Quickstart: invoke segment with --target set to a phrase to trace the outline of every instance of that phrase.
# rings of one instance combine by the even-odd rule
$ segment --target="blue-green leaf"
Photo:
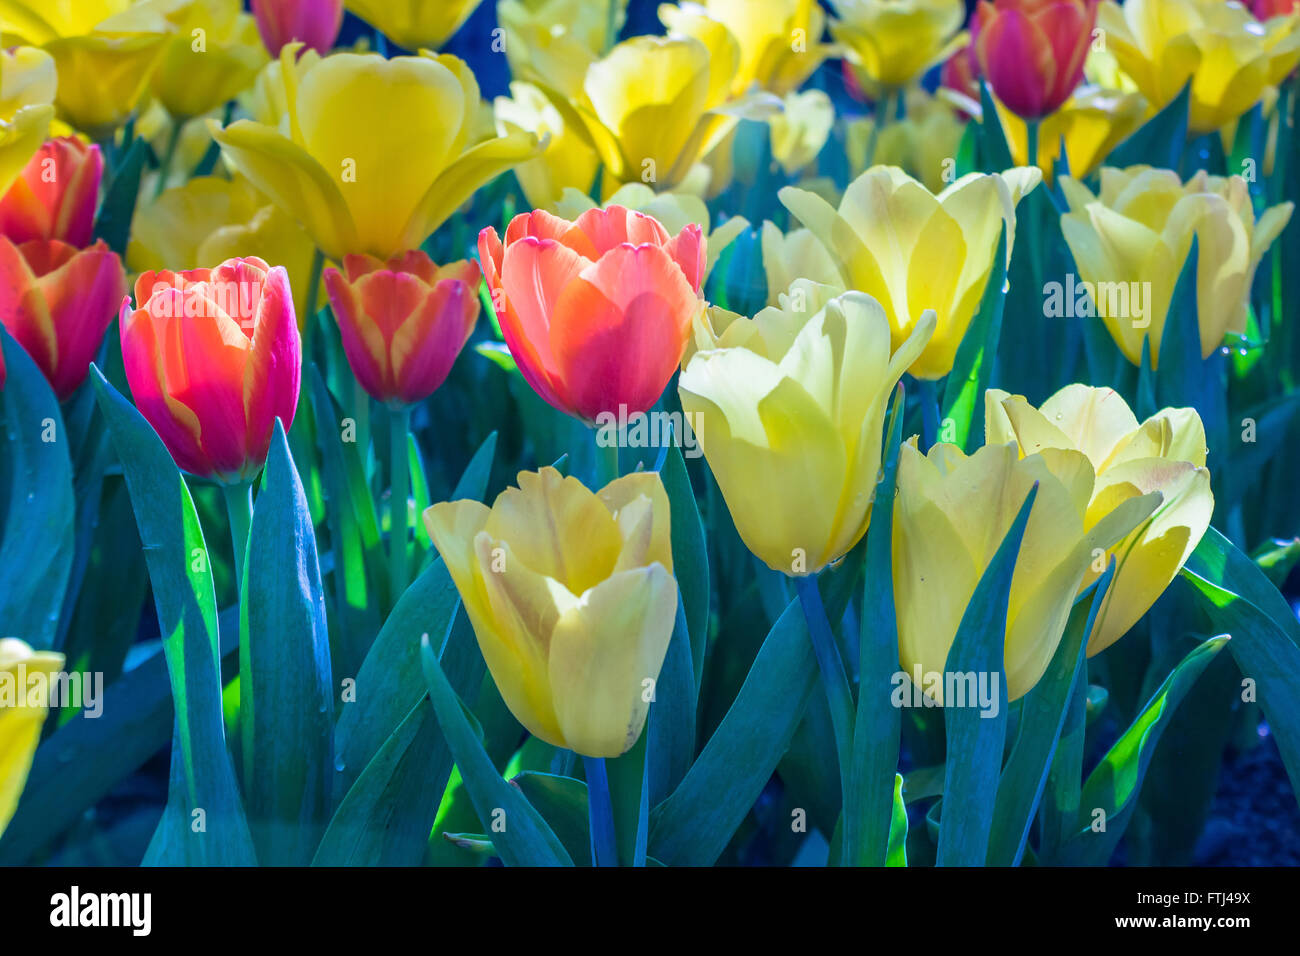
[[[240,724],[246,809],[259,859],[263,865],[304,865],[309,862],[328,820],[331,805],[330,782],[333,769],[333,692],[324,599],[312,521],[281,423],[277,420],[250,528],[241,601]]]
[[[959,344],[952,369],[946,380],[942,403],[942,423],[939,439],[959,445],[968,452],[973,452],[982,436],[982,428],[976,429],[976,421],[982,422],[984,393],[989,384],[1001,336],[1002,319],[1006,296],[1006,257],[1007,231],[1004,225],[979,309]]]
[[[1190,82],[1177,96],[1141,127],[1114,148],[1106,159],[1107,165],[1121,168],[1134,165],[1151,164],[1177,170],[1186,143],[1189,117]]]

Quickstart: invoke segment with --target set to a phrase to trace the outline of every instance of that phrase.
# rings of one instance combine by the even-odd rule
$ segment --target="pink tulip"
[[[341,29],[343,14],[343,0],[252,0],[251,6],[264,44],[273,57],[278,57],[282,47],[295,39],[325,56],[333,46]]]

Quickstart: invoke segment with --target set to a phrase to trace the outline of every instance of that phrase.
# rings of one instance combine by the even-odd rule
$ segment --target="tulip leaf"
[[[1010,169],[1015,166],[1009,145],[1009,141],[997,110],[988,84],[981,78],[980,83],[981,115],[981,155],[983,162],[983,168],[998,171]]]
[[[1073,835],[1064,845],[1057,862],[1067,865],[1106,865],[1132,817],[1146,771],[1157,744],[1180,702],[1211,660],[1230,640],[1224,635],[1200,643],[1174,668],[1130,726],[1113,745],[1084,783]]]
[[[244,794],[259,861],[264,865],[304,865],[309,862],[329,818],[333,764],[333,691],[324,598],[312,520],[281,422],[277,419],[249,532],[241,598],[240,723]]]
[[[495,458],[495,452],[499,433],[493,430],[481,444],[467,465],[448,500],[472,499],[482,501],[487,490],[490,474]]]
[[[1004,652],[1009,593],[1023,535],[1038,489],[1037,484],[1031,489],[968,602],[944,666],[945,697],[944,706],[948,760],[943,793],[943,820],[938,839],[937,866],[980,866],[986,859],[1004,745],[1007,705]],[[996,681],[996,699],[983,708],[978,700],[956,700],[963,678],[970,693],[985,679]]]
[[[1242,674],[1256,683],[1258,701],[1276,742],[1294,789],[1300,793],[1300,624],[1283,596],[1260,569],[1215,529],[1209,528],[1181,572],[1193,586],[1214,626],[1232,635],[1229,649]]]
[[[317,366],[313,362],[306,375],[321,458],[321,474],[326,498],[326,521],[332,553],[331,589],[335,607],[332,619],[341,634],[331,650],[334,672],[342,678],[355,674],[380,623],[377,572],[380,562],[378,524],[372,500],[368,492],[355,496],[347,460],[349,447],[356,458],[356,424],[339,413]]]
[[[649,805],[657,805],[681,782],[690,767],[695,751],[697,695],[683,600],[679,598],[674,629],[655,689],[655,698],[644,734],[648,737],[647,764],[650,784]]]
[[[992,269],[978,311],[959,344],[952,369],[946,380],[942,403],[942,424],[939,435],[940,440],[959,445],[967,452],[973,452],[978,444],[975,434],[977,421],[982,421],[984,393],[989,384],[1001,336],[1002,321],[1006,295],[1006,255],[1007,231],[1004,223]]]
[[[125,258],[133,216],[136,208],[140,182],[149,150],[148,140],[137,136],[131,142],[113,172],[112,179],[100,208],[93,230],[94,238],[103,240],[112,251]]]
[[[670,527],[674,572],[678,581],[689,639],[695,689],[701,686],[708,635],[710,611],[710,573],[706,540],[702,520],[681,449],[677,443],[669,442],[661,475],[670,506]]]
[[[1066,720],[1073,688],[1077,682],[1086,681],[1086,669],[1083,665],[1086,643],[1115,571],[1113,559],[1103,576],[1088,593],[1076,600],[1061,640],[1043,676],[1024,699],[1020,714],[1018,735],[999,780],[987,861],[992,866],[1018,866],[1022,860],[1035,812],[1046,785],[1053,756]]]
[[[345,703],[337,722],[336,739],[337,756],[334,792],[341,797],[426,693],[419,648],[421,635],[428,632],[441,638],[451,625],[454,637],[444,654],[443,666],[462,695],[470,685],[470,676],[476,671],[481,678],[483,665],[474,636],[460,604],[459,595],[443,561],[439,558],[415,579],[386,620],[355,677],[355,699]]]
[[[155,431],[92,364],[91,375],[100,409],[109,427],[133,503],[151,579],[176,712],[174,758],[181,758],[173,773],[169,807],[182,815],[184,860],[194,864],[239,865],[257,863],[227,748],[223,716],[216,601],[210,558],[189,489]]]
[[[901,723],[899,709],[891,702],[895,675],[899,669],[897,623],[893,591],[892,551],[893,511],[902,434],[903,388],[898,387],[887,429],[882,477],[875,490],[875,500],[889,506],[873,509],[867,536],[860,639],[859,687],[845,819],[862,821],[857,827],[849,826],[842,858],[851,865],[881,866],[888,860],[894,798],[894,782],[899,758]]]
[[[799,602],[792,600],[769,631],[733,703],[687,774],[671,795],[650,812],[649,856],[668,865],[712,865],[721,854],[762,791],[791,742],[817,684],[817,666]],[[841,620],[863,568],[865,542],[861,542],[835,567],[819,575],[829,620]]]
[[[75,505],[69,435],[56,397],[39,368],[18,343],[0,325],[0,369],[7,369],[7,383],[0,391],[0,417],[5,423],[5,438],[0,444],[0,504],[0,603],[0,636],[16,636],[39,651],[54,645],[75,551]]]
[[[896,773],[894,781],[889,832],[885,865],[889,867],[907,867],[906,844],[908,829],[908,820],[903,791],[903,776]]]
[[[1137,130],[1115,147],[1106,158],[1106,165],[1120,168],[1143,164],[1150,164],[1178,170],[1187,136],[1189,118],[1190,88],[1189,82],[1176,97]]]
[[[421,655],[430,699],[471,801],[481,821],[504,821],[500,834],[493,828],[494,846],[503,863],[512,866],[572,866],[574,861],[554,832],[518,788],[512,786],[503,779],[466,718],[463,705],[445,676],[426,636],[422,641]]]
[[[650,782],[647,755],[649,729],[647,725],[631,749],[617,758],[605,760],[605,766],[611,799],[617,856],[621,866],[644,866],[647,849]]]
[[[537,809],[564,845],[577,866],[589,866],[590,859],[587,784],[571,777],[545,773],[525,771],[509,781],[520,790],[531,805]]]

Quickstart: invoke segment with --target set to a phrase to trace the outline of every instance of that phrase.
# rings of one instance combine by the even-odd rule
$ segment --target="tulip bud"
[[[1017,115],[1025,119],[1036,120],[1056,111],[1068,98],[1081,81],[1096,16],[1096,0],[980,0],[973,20],[974,48],[981,70],[996,97]]]
[[[986,392],[986,433],[988,443],[1016,442],[1022,455],[1048,448],[1075,449],[1086,455],[1096,477],[1084,524],[1093,526],[1128,498],[1159,491],[1164,501],[1153,517],[1103,554],[1094,555],[1081,586],[1091,584],[1114,556],[1118,565],[1088,643],[1087,655],[1095,655],[1118,640],[1146,613],[1175,577],[1208,528],[1214,505],[1209,471],[1205,467],[1207,450],[1204,428],[1197,412],[1192,408],[1162,410],[1140,425],[1122,397],[1112,389],[1073,384],[1059,391],[1035,410],[1023,397],[992,389]]]
[[[884,415],[897,381],[926,346],[935,328],[934,312],[926,312],[897,351],[891,350],[889,322],[881,305],[863,293],[841,291],[800,280],[781,299],[782,307],[765,309],[752,320],[713,311],[697,324],[695,351],[680,379],[680,397],[740,535],[748,548],[772,569],[796,576],[813,574],[847,553],[865,534],[879,469]]]
[[[953,445],[939,443],[923,456],[912,439],[901,447],[893,529],[894,594],[898,621],[900,662],[905,672],[942,673],[964,612],[984,573],[1032,488],[1039,486],[1025,528],[1010,586],[1004,653],[1008,701],[1023,697],[1041,678],[1058,645],[1095,548],[1109,549],[1150,515],[1159,502],[1160,494],[1131,497],[1089,528],[1085,519],[1093,490],[1093,472],[1082,452],[1050,448],[1022,459],[1015,444],[988,444],[969,456]]]
[[[618,205],[590,210],[573,223],[540,210],[514,217],[507,229],[504,245],[490,226],[479,237],[480,259],[507,344],[526,380],[546,402],[566,413],[593,423],[602,412],[645,412],[657,402],[682,357],[693,320],[702,307],[699,292],[705,269],[705,245],[699,225],[688,225],[673,239],[656,219]]]
[[[298,40],[324,57],[334,45],[342,26],[343,6],[342,0],[251,0],[251,7],[264,45],[272,57],[278,57],[282,48],[289,42]]]
[[[44,651],[35,652],[24,642],[14,638],[2,638],[0,642],[0,683],[16,691],[7,701],[0,701],[0,835],[12,818],[26,781],[48,711],[48,696],[43,694],[28,696],[31,678],[50,678],[62,669],[64,662],[63,654]]]
[[[23,172],[0,201],[0,232],[17,244],[36,239],[61,241],[82,249],[90,243],[103,168],[102,154],[98,145],[89,145],[74,136],[48,140],[28,163]]]
[[[298,402],[301,367],[301,344],[286,270],[253,257],[228,260],[214,269],[140,274],[135,286],[136,311],[126,299],[121,307],[121,342],[127,379],[140,412],[152,424],[180,468],[197,476],[235,484],[255,476],[264,464],[277,416],[288,431]]]
[[[520,472],[517,485],[498,496],[491,509],[470,499],[438,504],[425,511],[424,522],[459,592],[489,670],[511,712],[529,732],[547,743],[590,757],[618,757],[638,741],[673,630],[677,606],[677,586],[672,574],[669,500],[657,472],[641,472],[616,479],[596,494],[550,467],[538,473]]]
[[[426,399],[445,381],[454,361],[471,334],[479,312],[477,293],[480,272],[476,263],[463,261],[440,267],[421,251],[412,251],[383,262],[370,256],[351,255],[344,258],[346,275],[330,267],[324,277],[348,361],[359,383],[376,400],[395,405],[407,405]]]
[[[83,382],[106,331],[126,290],[126,278],[119,258],[101,241],[84,250],[57,240],[33,240],[17,244],[0,235],[0,320],[43,372],[60,400],[67,400]]]

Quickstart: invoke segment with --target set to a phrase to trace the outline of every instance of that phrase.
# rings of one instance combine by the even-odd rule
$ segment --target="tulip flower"
[[[1250,0],[1248,5],[1251,11],[1258,20],[1263,21],[1276,17],[1290,15],[1300,10],[1300,0]]]
[[[805,279],[819,285],[838,286],[841,281],[837,267],[816,237],[808,229],[796,229],[784,234],[769,220],[763,224],[761,235],[761,250],[764,273],[767,281],[769,306],[779,306],[780,299],[798,279]]]
[[[607,56],[588,67],[581,97],[571,103],[555,93],[551,98],[557,109],[572,115],[575,127],[583,127],[604,164],[604,199],[625,182],[642,182],[666,190],[682,184],[702,160],[723,143],[742,117],[765,118],[779,109],[779,102],[769,95],[755,95],[735,101],[729,93],[738,60],[734,39],[725,31],[709,34],[715,48],[690,36],[639,36],[619,44]]]
[[[497,17],[503,32],[504,50],[511,74],[515,79],[543,85],[570,99],[581,98],[587,68],[601,57],[614,43],[625,21],[627,0],[601,0],[600,4],[585,0],[501,0],[497,5]]]
[[[830,21],[831,34],[847,51],[847,59],[869,82],[891,88],[900,88],[915,82],[931,67],[943,61],[966,44],[968,37],[960,29],[965,18],[965,6],[962,0],[832,0],[832,7],[838,18]]]
[[[343,10],[342,0],[252,0],[251,6],[263,43],[272,57],[278,57],[282,49],[287,43],[298,40],[324,57],[330,51],[337,39],[342,26]]]
[[[84,250],[57,240],[34,239],[18,244],[0,235],[0,320],[43,372],[60,400],[67,400],[84,381],[91,363],[124,295],[127,282],[119,259],[101,240]]]
[[[183,185],[166,190],[156,200],[139,208],[132,223],[132,234],[127,248],[126,263],[131,272],[199,269],[203,263],[220,262],[246,254],[283,265],[289,274],[300,327],[306,322],[314,247],[310,237],[286,214],[273,205],[241,175],[228,179],[217,177],[195,177]]]
[[[483,0],[440,0],[433,2],[426,0],[345,0],[345,7],[406,50],[439,49],[468,19]]]
[[[300,222],[324,254],[339,261],[347,254],[364,253],[384,258],[419,245],[485,182],[538,153],[536,136],[523,132],[481,141],[474,140],[481,101],[477,84],[465,63],[452,56],[384,58],[378,55],[334,54],[305,68],[294,62],[295,47],[291,44],[281,52],[281,74],[289,121],[278,129],[244,119],[222,129],[211,120],[209,127],[231,163],[290,217]]]
[[[745,546],[772,569],[796,576],[814,574],[846,554],[866,533],[879,468],[885,410],[899,378],[921,353],[936,328],[934,312],[923,313],[898,349],[891,348],[891,325],[882,306],[867,295],[798,281],[778,306],[765,309],[751,320],[732,316],[724,329],[697,322],[695,350],[679,380],[682,408],[698,426],[696,434]]]
[[[705,269],[705,245],[699,226],[689,225],[672,238],[656,219],[618,206],[587,211],[573,223],[539,210],[514,217],[503,242],[490,226],[479,235],[480,260],[505,340],[524,378],[551,406],[592,424],[601,412],[644,412],[655,404],[680,361],[694,317],[702,309],[699,292]]]
[[[938,379],[951,370],[959,343],[978,308],[990,275],[1001,232],[1006,225],[1008,258],[1013,245],[1016,203],[1042,180],[1039,169],[1019,167],[1000,174],[971,173],[950,184],[937,196],[898,168],[875,166],[850,183],[838,211],[816,194],[789,186],[779,191],[782,204],[820,239],[840,273],[842,287],[863,291],[882,304],[890,321],[895,351],[908,338],[915,323],[926,309],[938,313],[935,334],[909,370],[917,378]],[[935,269],[936,260],[946,263],[943,269]]]
[[[64,658],[62,654],[45,651],[34,651],[24,642],[15,638],[1,638],[0,643],[0,835],[4,832],[15,811],[32,763],[49,707],[48,696],[29,694],[30,679],[43,677],[47,681],[62,672]]]
[[[738,62],[732,82],[732,94],[740,96],[754,86],[784,97],[797,91],[835,49],[820,42],[825,28],[826,15],[815,0],[701,0],[695,3],[661,4],[658,16],[671,33],[694,36],[709,45],[708,35],[721,27],[735,40]]]
[[[90,244],[103,167],[103,157],[98,145],[89,145],[74,137],[62,137],[46,142],[27,165],[22,174],[0,200],[0,233],[19,243],[35,239],[58,240],[80,248]]]
[[[1083,86],[1060,109],[1041,120],[1036,161],[1028,158],[1028,130],[1026,122],[995,100],[998,117],[1002,124],[1013,160],[1022,165],[1035,164],[1044,170],[1044,177],[1052,177],[1064,141],[1067,162],[1071,174],[1080,179],[1089,175],[1099,167],[1111,151],[1141,126],[1148,116],[1147,103],[1140,93]]]
[[[769,119],[771,149],[773,158],[789,176],[793,176],[815,161],[829,138],[835,119],[834,108],[829,97],[824,91],[814,89],[801,93],[788,94],[784,101],[782,111]]]
[[[1097,0],[980,0],[973,21],[973,45],[981,70],[995,96],[1013,112],[1025,120],[1037,120],[1054,112],[1068,99],[1083,78],[1084,63],[1091,44]]]
[[[287,432],[292,423],[300,391],[301,345],[286,271],[258,258],[229,259],[212,269],[141,274],[135,283],[136,310],[128,300],[122,303],[120,323],[123,358],[128,383],[141,414],[152,424],[181,470],[233,486],[254,478],[265,462],[277,416]]]
[[[1072,384],[1057,392],[1036,410],[1022,397],[991,389],[986,394],[986,432],[988,444],[1015,442],[1024,456],[1049,448],[1079,450],[1087,457],[1096,478],[1084,523],[1092,527],[1125,500],[1158,490],[1164,499],[1148,521],[1109,548],[1104,561],[1092,560],[1081,586],[1090,584],[1113,555],[1118,564],[1086,647],[1092,657],[1118,640],[1145,614],[1173,580],[1208,528],[1214,507],[1203,424],[1194,408],[1166,408],[1140,424],[1121,396],[1112,389]]]
[[[600,166],[599,156],[587,139],[585,131],[570,124],[541,90],[529,83],[513,82],[510,86],[511,98],[498,97],[494,102],[494,109],[502,135],[525,132],[546,140],[542,155],[518,165],[514,171],[528,203],[535,208],[554,209],[567,188],[575,188],[585,195],[590,192]]]
[[[424,252],[412,251],[383,262],[368,256],[347,256],[344,261],[345,273],[330,267],[323,275],[350,367],[365,391],[377,400],[397,406],[413,404],[427,398],[443,383],[454,361],[472,333],[479,311],[477,292],[481,272],[475,263],[464,261],[438,267]]]
[[[1203,0],[1128,0],[1122,5],[1106,0],[1099,7],[1098,22],[1121,69],[1129,75],[1156,109],[1170,102],[1191,81],[1190,129],[1193,134],[1204,134],[1230,126],[1300,63],[1300,17],[1278,17],[1261,24],[1240,4]]]
[[[163,51],[167,27],[160,26],[156,17],[145,27],[138,19],[114,27],[114,19],[125,14],[133,17],[131,0],[82,0],[52,4],[43,0],[4,0],[0,5],[0,30],[41,48],[53,59],[58,78],[56,103],[60,117],[76,128],[96,138],[105,138],[129,118],[145,91],[150,77]]]
[[[152,32],[167,34],[161,57],[150,78],[150,90],[173,117],[187,119],[215,110],[251,84],[267,60],[254,18],[243,12],[242,0],[145,0],[97,27],[102,31],[129,33]]]
[[[945,100],[914,87],[906,92],[906,117],[894,122],[883,122],[877,115],[847,120],[845,146],[851,172],[859,175],[873,166],[897,166],[922,183],[933,193],[940,193],[952,180],[953,158],[957,154],[967,126],[955,107]]]
[[[424,522],[459,592],[489,670],[509,709],[530,733],[548,743],[588,757],[618,757],[639,740],[649,707],[644,690],[657,680],[671,637],[677,605],[670,538],[670,513],[667,495],[657,473],[643,472],[616,479],[596,494],[550,467],[538,473],[520,472],[517,487],[505,490],[489,508],[471,499],[438,504],[425,511]]]
[[[958,446],[938,442],[923,456],[913,439],[901,447],[893,529],[894,593],[898,625],[900,661],[904,672],[942,673],[964,612],[982,576],[1035,484],[1037,491],[1023,536],[1010,586],[1004,650],[1007,698],[1016,701],[1036,685],[1056,650],[1095,549],[1109,549],[1147,518],[1160,502],[1159,493],[1129,498],[1090,527],[1086,520],[1094,486],[1092,468],[1083,452],[1049,447],[1023,458],[1015,443],[986,445],[968,457]]]
[[[19,47],[12,50],[0,50],[0,194],[7,190],[22,173],[29,160],[44,140],[54,112],[52,106],[58,81],[54,61],[47,53],[30,47]]]
[[[1149,336],[1151,368],[1157,368],[1165,323],[1174,290],[1195,238],[1198,244],[1196,295],[1202,357],[1208,358],[1228,333],[1245,334],[1252,277],[1261,258],[1289,220],[1294,206],[1288,202],[1269,208],[1256,220],[1247,184],[1239,177],[1209,177],[1202,169],[1184,184],[1173,171],[1137,166],[1122,170],[1103,167],[1099,195],[1071,178],[1061,177],[1061,186],[1070,207],[1060,223],[1082,280],[1102,289],[1123,289],[1128,295],[1093,295],[1094,307],[1124,355],[1136,366],[1142,361],[1143,343]]]

